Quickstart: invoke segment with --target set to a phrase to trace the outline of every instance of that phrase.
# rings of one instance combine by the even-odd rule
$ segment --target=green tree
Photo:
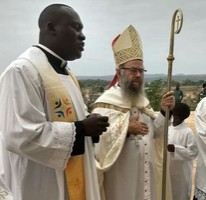
[[[155,111],[159,111],[160,109],[160,105],[162,97],[163,91],[163,89],[164,81],[161,79],[153,81],[151,83],[146,86],[148,86],[145,91],[148,98],[152,107]]]

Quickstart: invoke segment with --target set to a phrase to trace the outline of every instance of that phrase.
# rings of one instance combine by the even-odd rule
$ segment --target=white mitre
[[[119,35],[113,40],[112,45],[112,49],[113,49],[116,66],[117,69],[119,66],[120,65],[127,62],[131,60],[138,59],[143,60],[143,53],[142,48],[141,39],[138,33],[132,25],[130,25],[127,29],[123,31],[123,33]]]

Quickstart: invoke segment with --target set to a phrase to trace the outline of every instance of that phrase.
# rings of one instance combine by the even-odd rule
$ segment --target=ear
[[[46,26],[46,28],[49,33],[54,35],[55,33],[56,35],[56,30],[55,26],[52,22],[48,22]]]
[[[118,78],[118,80],[121,76],[121,70],[118,68],[116,68],[116,74]]]

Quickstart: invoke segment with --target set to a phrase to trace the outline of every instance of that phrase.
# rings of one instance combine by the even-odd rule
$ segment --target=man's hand
[[[174,144],[168,144],[167,148],[169,152],[175,152],[175,148]]]
[[[140,119],[137,118],[135,118],[131,120],[128,127],[128,132],[129,134],[138,135],[145,135],[147,134],[149,130],[147,124],[144,123],[138,120]]]
[[[175,105],[174,91],[170,91],[165,94],[163,96],[161,104],[161,107],[164,112],[166,112],[166,109],[168,106],[171,111],[174,107]]]
[[[107,130],[107,128],[109,125],[108,121],[108,117],[106,116],[102,116],[98,114],[94,114],[96,113],[89,115],[87,118],[82,121],[84,125],[85,135],[86,136],[98,136],[100,135]]]

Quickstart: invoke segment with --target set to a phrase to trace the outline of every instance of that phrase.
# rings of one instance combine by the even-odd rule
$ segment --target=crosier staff
[[[167,92],[169,92],[171,88],[172,69],[172,66],[174,58],[173,54],[174,44],[174,34],[178,34],[181,30],[183,22],[183,14],[181,9],[176,9],[173,15],[171,27],[170,40],[170,45],[168,59],[167,57],[168,63],[168,67],[167,86]],[[164,132],[164,138],[163,157],[163,163],[162,182],[162,200],[166,200],[166,183],[167,159],[167,154],[168,136],[168,131],[169,113],[169,109],[167,106],[165,115]]]

